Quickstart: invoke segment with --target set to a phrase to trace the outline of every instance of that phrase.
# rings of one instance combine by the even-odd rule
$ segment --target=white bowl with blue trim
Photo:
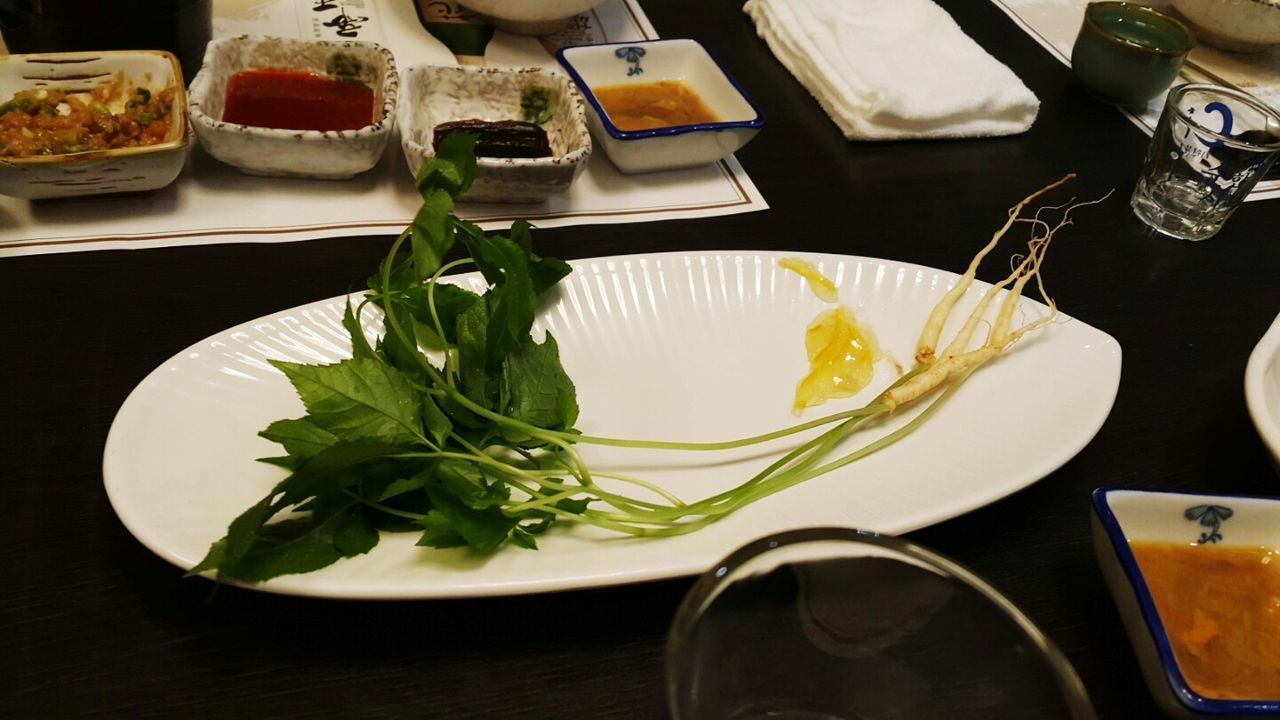
[[[1222,700],[1203,696],[1189,687],[1177,663],[1172,646],[1149,589],[1128,543],[1135,542],[1167,542],[1191,545],[1218,544],[1233,546],[1280,548],[1280,499],[1254,496],[1216,495],[1098,488],[1093,494],[1092,534],[1099,563],[1132,644],[1150,692],[1164,713],[1173,718],[1196,720],[1213,717],[1236,718],[1280,718],[1280,697],[1251,700]]]
[[[556,52],[558,59],[587,100],[587,120],[592,134],[618,169],[625,173],[640,173],[706,165],[724,159],[748,143],[764,125],[764,116],[742,89],[701,44],[688,38],[567,47]],[[665,81],[679,81],[695,92],[719,120],[714,122],[630,131],[620,130],[609,118],[594,92],[595,88],[633,84],[647,84]]]

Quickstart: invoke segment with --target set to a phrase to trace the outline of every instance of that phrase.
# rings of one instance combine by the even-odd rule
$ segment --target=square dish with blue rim
[[[1220,543],[1243,547],[1280,547],[1280,499],[1255,496],[1198,494],[1118,489],[1097,489],[1092,496],[1092,535],[1100,566],[1132,644],[1150,692],[1165,713],[1174,718],[1202,719],[1211,717],[1254,718],[1280,717],[1280,698],[1249,700],[1224,700],[1205,697],[1189,687],[1177,663],[1172,646],[1142,572],[1130,547],[1131,542],[1153,541],[1199,545]]]
[[[764,125],[764,117],[743,90],[699,42],[688,39],[658,40],[568,47],[557,51],[557,57],[587,100],[588,124],[592,133],[618,169],[629,174],[706,165],[727,157],[750,141]],[[594,89],[611,86],[655,83],[665,81],[680,81],[698,95],[720,121],[624,132],[616,127],[602,107]]]

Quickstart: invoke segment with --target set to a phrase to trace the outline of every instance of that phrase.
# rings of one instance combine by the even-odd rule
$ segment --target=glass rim
[[[1245,142],[1237,138],[1206,127],[1188,114],[1178,105],[1178,101],[1187,93],[1197,91],[1228,96],[1249,106],[1256,111],[1274,121],[1280,133],[1280,112],[1263,101],[1244,91],[1235,88],[1207,83],[1186,83],[1175,87],[1169,93],[1166,99],[1166,108],[1172,111],[1180,120],[1195,127],[1197,131],[1213,138],[1232,148],[1245,151],[1266,153],[1280,151],[1280,136],[1275,136],[1272,142],[1264,144]]]
[[[847,543],[853,545],[868,545],[886,552],[876,555],[896,554],[966,585],[990,601],[1020,629],[1045,659],[1055,675],[1066,708],[1077,720],[1091,720],[1097,717],[1083,682],[1067,658],[1050,638],[1007,598],[967,568],[946,557],[907,539],[848,527],[813,527],[785,531],[758,538],[736,549],[700,575],[680,603],[666,637],[664,652],[665,683],[669,711],[678,719],[676,696],[678,691],[673,672],[685,651],[690,632],[703,612],[739,570],[758,558],[784,548],[813,543]]]

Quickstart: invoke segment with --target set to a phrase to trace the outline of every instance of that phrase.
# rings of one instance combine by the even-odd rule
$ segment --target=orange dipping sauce
[[[611,122],[621,131],[632,131],[686,125],[719,122],[719,118],[711,111],[696,93],[683,83],[676,81],[662,81],[657,83],[608,86],[595,89],[594,93]]]
[[[1129,543],[1147,583],[1181,671],[1190,688],[1204,697],[1217,699],[1252,700],[1280,698],[1280,554],[1269,548],[1142,542]]]
[[[304,72],[282,70],[248,70],[235,73],[228,80],[222,121],[258,127],[297,130],[339,131],[360,128],[373,123],[374,97],[373,90],[360,82],[344,82],[327,77]]]

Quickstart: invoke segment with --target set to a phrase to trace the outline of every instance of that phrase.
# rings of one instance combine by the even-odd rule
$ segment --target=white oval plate
[[[1113,337],[1065,316],[980,370],[918,431],[880,453],[756,503],[698,532],[663,540],[612,536],[588,527],[563,526],[541,538],[538,552],[509,548],[483,559],[458,550],[417,549],[414,534],[385,535],[373,552],[313,573],[280,577],[254,587],[271,592],[343,598],[428,598],[514,594],[627,583],[696,574],[748,540],[785,529],[830,524],[898,534],[957,516],[1025,487],[1061,466],[1089,442],[1109,414],[1120,381],[1121,351]],[[791,425],[794,385],[807,369],[802,337],[809,322],[826,307],[796,274],[776,268],[781,257],[807,258],[838,284],[842,301],[875,330],[887,355],[907,365],[928,310],[956,279],[955,274],[919,266],[849,256],[726,251],[640,255],[578,261],[534,329],[553,332],[582,405],[578,428],[588,435],[677,440],[725,440]],[[282,477],[281,470],[254,460],[279,454],[279,447],[256,436],[272,420],[303,415],[303,408],[284,376],[264,362],[268,359],[329,363],[349,356],[349,342],[340,325],[343,296],[274,314],[221,332],[179,353],[144,379],[123,404],[108,434],[103,477],[111,503],[124,524],[145,546],[184,570],[199,561],[233,518],[264,495]],[[619,469],[656,481],[688,501],[740,483],[770,461],[757,449],[733,455],[582,448],[592,467]],[[862,405],[893,379],[892,363],[886,360],[863,395],[808,410],[803,419]],[[906,419],[903,412],[889,424],[847,443],[850,450]],[[1043,315],[1045,306],[1024,299],[1020,311],[1024,318]],[[962,312],[975,301],[984,285],[973,287],[958,307]],[[459,281],[481,290],[477,276],[460,276]]]

